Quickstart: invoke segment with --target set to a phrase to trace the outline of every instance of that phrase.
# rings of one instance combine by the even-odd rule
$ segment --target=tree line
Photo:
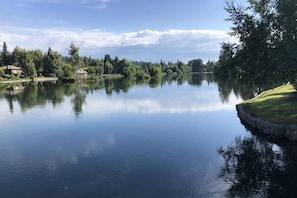
[[[37,76],[43,76],[47,77],[51,76],[55,76],[64,81],[75,81],[77,72],[83,70],[88,72],[90,78],[106,74],[106,75],[113,74],[119,74],[125,77],[134,77],[139,80],[154,79],[162,78],[162,76],[169,76],[183,74],[193,72],[212,72],[217,65],[217,62],[213,61],[208,61],[205,65],[201,58],[191,60],[186,64],[178,60],[176,63],[170,62],[167,63],[162,60],[158,63],[147,62],[143,61],[129,61],[124,57],[121,61],[117,56],[112,59],[108,53],[101,59],[95,59],[90,56],[79,56],[79,48],[73,43],[71,43],[68,52],[68,56],[63,56],[56,51],[53,51],[50,46],[45,54],[40,49],[32,50],[27,50],[17,46],[9,53],[6,42],[4,42],[2,52],[0,52],[0,66],[12,65],[20,67],[24,70],[25,76],[33,78]],[[17,78],[13,75],[9,75],[4,73],[3,69],[0,68],[0,78],[13,79]]]
[[[254,83],[269,82],[279,79],[283,82],[287,81],[296,82],[297,60],[297,8],[296,10],[297,0],[248,0],[246,6],[236,4],[231,0],[227,1],[225,10],[229,13],[229,17],[225,20],[232,22],[231,35],[238,39],[238,43],[223,43],[221,49],[218,66],[214,69],[216,74],[224,77],[241,79],[251,81]]]

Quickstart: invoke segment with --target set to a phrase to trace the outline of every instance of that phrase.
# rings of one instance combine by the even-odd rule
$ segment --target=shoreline
[[[260,117],[252,115],[244,110],[244,109],[241,104],[237,104],[239,105],[236,105],[237,114],[239,118],[244,125],[248,125],[248,127],[255,129],[259,132],[269,136],[272,139],[282,139],[284,138],[293,141],[297,141],[297,125],[289,124],[279,124],[271,122],[265,120]]]
[[[237,114],[242,124],[248,129],[253,129],[256,131],[255,133],[263,135],[268,136],[270,140],[275,139],[280,140],[280,139],[292,141],[296,143],[297,141],[297,124],[296,119],[297,111],[296,88],[290,84],[286,84],[267,90],[252,98],[244,101],[236,105]]]
[[[30,79],[26,79],[10,80],[0,80],[0,84],[11,84],[16,83],[31,82],[41,82],[56,81],[58,80],[58,78],[52,77],[36,77],[38,78]]]

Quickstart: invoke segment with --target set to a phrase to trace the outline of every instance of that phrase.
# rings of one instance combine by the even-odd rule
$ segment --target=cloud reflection
[[[235,109],[235,105],[241,102],[242,100],[234,96],[230,96],[228,103],[223,103],[220,101],[209,98],[209,100],[202,99],[198,100],[194,98],[187,98],[183,97],[174,99],[159,100],[147,98],[141,99],[115,99],[103,98],[93,99],[87,102],[87,104],[84,110],[88,115],[89,113],[103,115],[120,112],[137,113],[146,114],[167,113],[171,114],[178,113],[190,113],[205,112],[220,111],[224,110],[231,111]]]
[[[74,139],[70,147],[65,148],[63,142],[56,141],[58,140],[54,138],[46,148],[55,148],[55,153],[58,153],[58,155],[52,156],[47,156],[46,163],[47,175],[54,176],[59,169],[61,164],[72,164],[74,165],[79,163],[82,159],[91,157],[93,155],[104,155],[105,152],[110,149],[116,144],[116,140],[113,134],[109,133],[97,133],[89,135],[91,134],[86,135],[86,137],[78,139]],[[45,154],[49,154],[48,150],[46,150]],[[75,141],[81,142],[79,143]]]

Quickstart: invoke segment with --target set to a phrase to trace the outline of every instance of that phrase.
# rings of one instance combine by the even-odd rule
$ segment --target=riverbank
[[[121,74],[102,74],[102,77],[105,79],[113,79],[124,78],[125,76]]]
[[[51,77],[39,77],[32,79],[28,78],[13,80],[0,80],[0,83],[5,84],[19,83],[26,82],[32,82],[30,81],[39,82],[55,81],[59,80],[57,79],[59,78]]]
[[[297,92],[293,85],[287,84],[264,92],[259,95],[236,106],[238,114],[238,116],[243,123],[263,133],[271,136],[274,138],[286,138],[290,140],[297,141]]]

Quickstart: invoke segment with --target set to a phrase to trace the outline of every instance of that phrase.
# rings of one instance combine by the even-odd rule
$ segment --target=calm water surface
[[[0,197],[112,197],[116,198],[151,197],[232,197],[244,194],[267,195],[270,186],[265,183],[269,173],[260,181],[258,186],[252,186],[247,191],[241,180],[244,176],[237,173],[240,167],[243,171],[252,169],[251,173],[256,172],[248,164],[252,161],[248,158],[244,159],[246,164],[239,167],[239,161],[234,153],[240,154],[255,150],[271,152],[272,157],[285,154],[280,147],[260,140],[248,132],[237,117],[235,105],[242,101],[240,94],[236,94],[231,90],[228,95],[222,93],[222,88],[212,81],[201,80],[198,84],[189,81],[164,83],[154,86],[147,84],[127,86],[120,80],[106,82],[94,88],[84,85],[67,85],[46,83],[41,85],[32,84],[14,91],[9,92],[7,88],[3,89],[0,98]],[[248,140],[252,144],[251,149],[244,150]],[[281,164],[280,158],[266,164]],[[252,154],[252,160],[257,156],[261,156]],[[255,181],[251,174],[247,176]]]

